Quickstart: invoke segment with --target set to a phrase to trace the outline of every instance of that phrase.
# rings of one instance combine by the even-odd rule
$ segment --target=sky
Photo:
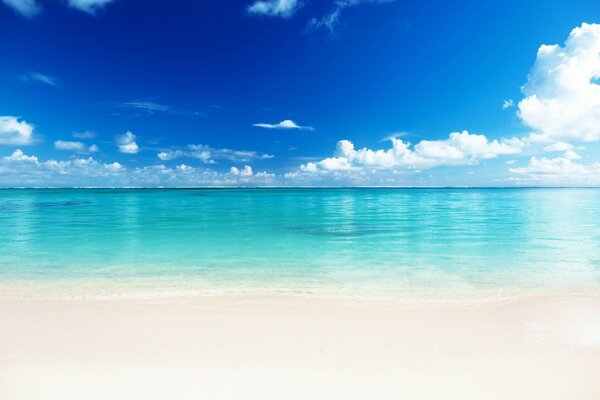
[[[115,186],[600,186],[600,1],[519,1],[287,0],[173,0],[169,2],[140,0],[0,0],[0,187]]]

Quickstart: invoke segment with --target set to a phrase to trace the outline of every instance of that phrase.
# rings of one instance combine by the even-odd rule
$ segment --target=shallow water
[[[0,285],[3,292],[25,288],[34,292],[41,286],[84,293],[138,293],[171,294],[254,289],[353,294],[470,296],[516,294],[528,291],[564,291],[600,294],[600,190],[594,189],[191,189],[179,190],[80,189],[24,190],[0,190]]]

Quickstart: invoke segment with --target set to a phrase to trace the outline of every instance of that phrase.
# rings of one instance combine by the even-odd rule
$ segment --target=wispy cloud
[[[18,13],[23,16],[29,18],[34,16],[38,14],[41,10],[41,8],[38,3],[34,0],[0,0],[8,6],[12,8]]]
[[[404,137],[410,134],[407,132],[401,131],[399,132],[395,132],[384,137],[379,141],[389,141],[392,139],[396,139]]]
[[[105,7],[109,3],[114,0],[68,0],[69,6],[89,14],[95,14],[99,10]]]
[[[109,103],[110,106],[123,110],[134,113],[148,115],[146,114],[167,113],[185,116],[196,116],[203,115],[199,112],[176,108],[170,105],[164,104],[148,99],[143,99],[137,100],[113,103]],[[100,104],[106,104],[105,102]]]
[[[507,99],[503,101],[502,108],[503,109],[505,110],[513,107],[514,105],[514,101],[511,99]]]
[[[58,86],[56,79],[54,77],[44,74],[36,72],[30,72],[20,76],[20,79],[25,82],[36,82],[41,83],[52,86]]]
[[[29,18],[34,16],[41,12],[42,8],[36,0],[0,0],[7,5],[12,8],[18,13],[23,16]],[[67,2],[70,7],[89,14],[94,14],[98,11],[103,8],[109,3],[114,0],[67,0]]]
[[[315,129],[311,126],[302,126],[297,124],[291,120],[284,120],[276,124],[268,123],[256,123],[252,126],[263,128],[272,129],[293,129],[313,131]]]
[[[340,20],[342,13],[345,9],[368,3],[374,4],[389,3],[396,0],[336,0],[332,11],[321,17],[313,17],[308,23],[307,27],[308,31],[313,31],[324,28],[333,33]]]
[[[170,110],[170,106],[157,103],[150,101],[141,101],[132,101],[120,103],[119,102],[118,107],[122,108],[133,109],[150,113],[153,113],[158,111],[163,112]]]
[[[259,0],[248,6],[247,10],[249,14],[273,17],[288,18],[294,14],[301,5],[301,3],[297,0]]]
[[[91,153],[99,151],[97,145],[93,144],[89,146],[81,142],[76,141],[72,141],[56,140],[54,144],[55,149],[65,151],[72,151],[80,153]]]
[[[215,148],[205,145],[190,144],[186,148],[182,149],[167,150],[159,152],[156,156],[161,160],[166,161],[184,157],[189,158],[194,158],[199,160],[206,164],[212,164],[216,163],[216,160],[226,160],[234,162],[248,162],[259,159],[270,159],[274,157],[273,155],[255,151],[226,149],[222,148],[221,149]]]
[[[92,131],[87,130],[85,131],[71,133],[74,138],[83,139],[91,139],[96,137],[97,135],[96,133]]]

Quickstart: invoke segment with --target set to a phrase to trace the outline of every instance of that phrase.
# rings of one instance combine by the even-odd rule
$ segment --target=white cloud
[[[192,144],[183,149],[179,149],[162,151],[157,154],[158,158],[163,161],[167,161],[184,157],[197,159],[206,164],[212,164],[216,163],[216,160],[226,160],[236,162],[247,162],[258,159],[268,159],[273,158],[273,155],[252,151],[213,148],[206,145],[196,145]]]
[[[9,161],[26,162],[30,162],[36,164],[38,163],[38,158],[35,156],[28,156],[23,153],[20,149],[16,149],[10,156],[6,156],[2,159]]]
[[[21,80],[22,80],[26,82],[39,82],[47,85],[54,86],[58,86],[55,78],[41,73],[35,72],[31,72],[26,74],[21,75]]]
[[[33,143],[33,132],[34,126],[28,123],[24,120],[19,121],[19,117],[9,116],[0,116],[0,145],[29,145]]]
[[[234,166],[230,167],[229,175],[236,179],[240,183],[271,183],[276,175],[263,171],[255,173],[254,172],[250,165],[246,165],[241,169]]]
[[[230,169],[230,174],[237,176],[248,177],[253,175],[253,171],[250,165],[245,165],[243,169],[239,169],[233,165]]]
[[[55,149],[63,151],[72,151],[80,153],[92,153],[100,151],[97,145],[93,144],[89,146],[82,142],[77,141],[73,141],[57,140],[54,144]]]
[[[543,150],[549,152],[555,152],[568,151],[573,149],[573,145],[569,143],[563,142],[557,142],[550,145],[545,146]]]
[[[6,5],[12,8],[17,12],[23,16],[28,17],[33,17],[41,11],[41,8],[38,3],[34,0],[2,0]]]
[[[102,182],[116,182],[115,179],[121,179],[126,176],[126,169],[118,163],[111,163],[105,164],[91,158],[84,158],[64,160],[51,159],[41,162],[36,156],[25,154],[18,148],[11,155],[0,158],[0,186],[75,186],[92,185]]]
[[[250,14],[274,17],[289,18],[294,14],[301,5],[298,0],[259,0],[248,6],[247,10]]]
[[[294,121],[290,120],[284,120],[276,124],[264,123],[256,123],[252,126],[263,128],[272,129],[290,129],[307,130],[312,131],[315,129],[311,126],[303,126],[297,125]]]
[[[222,173],[211,169],[195,168],[182,164],[173,169],[161,164],[134,169],[130,177],[129,182],[134,185],[151,186],[163,185],[164,186],[234,186],[250,184],[262,185],[265,184],[271,184],[276,177],[274,174],[263,171],[254,173],[249,165],[240,170],[234,166],[228,173]]]
[[[600,24],[584,24],[572,30],[563,47],[556,45],[543,45],[539,48],[536,61],[529,75],[528,82],[522,89],[526,97],[518,103],[518,115],[526,125],[535,130],[533,138],[544,141],[565,140],[595,141],[600,140],[600,85],[593,81],[600,78]]]
[[[475,164],[481,159],[488,159],[503,155],[516,154],[521,152],[524,142],[517,138],[497,140],[489,140],[483,135],[471,134],[467,131],[451,133],[448,139],[431,141],[424,140],[416,144],[412,150],[409,144],[397,138],[389,138],[393,146],[386,150],[382,149],[376,150],[365,148],[356,150],[353,143],[347,140],[342,140],[338,142],[335,156],[316,162],[310,162],[300,166],[299,172],[312,174],[321,172],[340,171],[382,170],[398,168],[421,169],[444,165],[460,165]]]
[[[113,0],[68,0],[68,2],[71,7],[87,13],[92,14],[103,8]]]
[[[86,158],[82,158],[69,160],[57,160],[51,159],[39,164],[45,169],[63,175],[72,175],[81,178],[93,178],[111,176],[117,173],[125,172],[125,167],[118,162],[108,163],[104,164],[90,157]]]
[[[507,99],[505,100],[504,100],[502,105],[502,109],[506,109],[511,108],[514,106],[514,101],[511,99]]]
[[[86,150],[86,146],[83,142],[69,141],[58,140],[54,142],[54,146],[57,150],[72,151],[76,151],[80,152]]]
[[[532,157],[526,167],[518,167],[508,169],[512,173],[525,176],[525,178],[512,179],[516,181],[549,184],[580,185],[600,183],[600,163],[598,162],[589,165],[581,164],[569,158],[563,157],[552,158],[540,157]]]
[[[466,131],[450,133],[448,140],[442,141],[421,141],[415,148],[417,152],[426,157],[435,158],[465,158],[470,160],[495,158],[500,155],[516,154],[521,152],[524,145],[523,141],[517,138],[494,140],[488,140],[484,135],[472,134]],[[442,147],[447,149],[447,153],[435,154],[430,154],[424,149],[430,146],[436,147],[435,142],[443,143]]]
[[[564,142],[557,142],[546,146],[542,149],[547,152],[564,152],[564,157],[570,159],[579,159],[580,157],[574,150],[574,148],[572,144]]]
[[[176,169],[180,171],[192,171],[194,168],[185,164],[181,164],[176,167]]]
[[[91,139],[96,137],[97,135],[96,133],[92,131],[87,130],[85,131],[79,132],[75,132],[71,135],[74,137],[80,139]]]
[[[161,164],[129,169],[117,162],[103,163],[91,157],[63,160],[49,159],[42,162],[36,156],[24,154],[21,150],[16,150],[11,154],[0,158],[0,186],[178,186],[235,186],[251,184],[256,185],[270,184],[277,178],[274,174],[264,171],[254,172],[248,164],[241,169],[235,168],[225,172],[219,172],[211,169],[195,168],[182,163],[173,169]]]
[[[175,159],[181,157],[185,155],[183,151],[181,150],[174,150],[172,151],[162,151],[158,153],[157,152],[157,157],[161,160],[163,161],[167,161]]]
[[[114,163],[104,164],[104,168],[112,172],[118,172],[124,170],[124,168],[121,164],[117,162],[112,162]]]
[[[136,140],[136,136],[132,132],[128,131],[122,135],[118,135],[116,138],[116,142],[121,153],[131,154],[135,154],[139,152],[139,147],[135,140]]]

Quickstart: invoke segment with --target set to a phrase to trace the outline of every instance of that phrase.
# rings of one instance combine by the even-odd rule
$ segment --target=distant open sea
[[[384,296],[459,300],[504,297],[528,293],[570,292],[600,294],[600,189],[371,189],[0,189],[0,294],[119,297],[162,297],[259,290],[310,293],[337,296]]]

